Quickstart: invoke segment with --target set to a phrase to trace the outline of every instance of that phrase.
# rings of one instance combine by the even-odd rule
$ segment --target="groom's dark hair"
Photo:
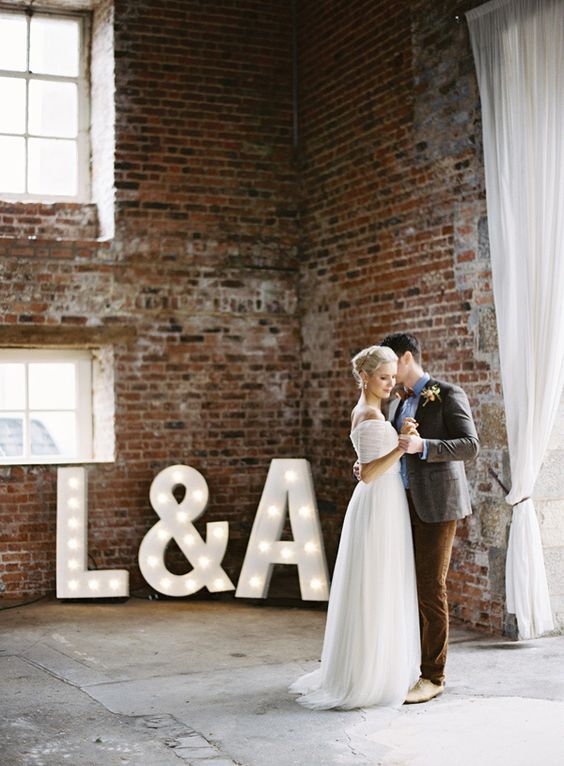
[[[380,345],[391,348],[399,358],[400,357],[409,350],[411,352],[416,362],[419,364],[421,363],[421,348],[419,342],[416,337],[408,333],[393,333],[386,336],[383,340]]]

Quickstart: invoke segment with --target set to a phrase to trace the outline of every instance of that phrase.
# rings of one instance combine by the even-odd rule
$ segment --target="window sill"
[[[80,459],[76,458],[62,459],[47,459],[41,460],[37,459],[23,460],[15,460],[0,459],[0,467],[30,466],[49,465],[61,466],[72,465],[103,464],[108,464],[115,463],[115,457],[110,458],[102,458]]]

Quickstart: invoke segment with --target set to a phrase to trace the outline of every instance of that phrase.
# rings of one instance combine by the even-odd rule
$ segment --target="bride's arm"
[[[369,483],[377,478],[384,473],[407,451],[399,445],[389,453],[368,463],[362,464],[357,460],[354,466],[353,471],[355,477],[365,483]],[[406,418],[401,430],[401,434],[418,435],[417,426],[417,422],[412,418]]]
[[[370,483],[387,471],[390,467],[398,461],[405,452],[405,450],[398,446],[387,454],[364,464],[361,463],[359,472],[361,481],[365,483]]]

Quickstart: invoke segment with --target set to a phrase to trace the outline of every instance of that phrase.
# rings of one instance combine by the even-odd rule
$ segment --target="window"
[[[82,16],[1,10],[0,15],[0,194],[3,198],[46,201],[63,200],[87,201],[89,194],[88,104],[86,39],[86,18]]]
[[[93,456],[92,394],[92,355],[86,351],[23,350],[0,350],[0,463],[57,463],[90,460]]]

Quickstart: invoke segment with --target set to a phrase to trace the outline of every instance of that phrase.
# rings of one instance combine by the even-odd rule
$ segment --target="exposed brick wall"
[[[65,240],[0,238],[0,345],[19,343],[113,346],[115,359],[116,463],[89,466],[90,553],[98,566],[131,569],[133,588],[142,582],[136,570],[137,551],[144,533],[156,520],[148,499],[149,484],[159,470],[175,462],[187,462],[206,475],[211,501],[199,527],[203,532],[207,521],[228,519],[232,529],[225,565],[235,582],[271,457],[297,456],[302,452],[299,417],[300,343],[297,310],[297,229],[292,148],[292,56],[290,6],[284,3],[244,0],[213,3],[132,1],[117,4],[115,23],[116,83],[116,235],[109,243],[76,238],[76,228],[67,227]],[[0,505],[1,541],[0,586],[11,599],[54,589],[56,466],[0,468]]]
[[[469,396],[483,444],[481,457],[468,471],[475,513],[459,526],[450,577],[451,613],[475,625],[499,632],[504,620],[503,571],[509,510],[487,472],[489,464],[505,477],[505,441],[487,244],[479,101],[466,23],[457,24],[453,17],[479,2],[419,0],[391,3],[386,0],[329,0],[323,3],[301,3],[299,15],[302,238],[301,243],[300,299],[304,369],[306,454],[313,460],[316,487],[325,515],[326,534],[333,555],[351,488],[352,449],[348,443],[349,415],[357,393],[349,369],[349,358],[362,347],[378,341],[390,330],[407,329],[421,338],[429,371],[463,385]]]
[[[312,461],[326,544],[332,562],[352,487],[348,416],[356,393],[349,369],[350,356],[391,329],[405,328],[420,335],[430,371],[464,385],[472,404],[484,448],[469,472],[475,514],[460,525],[450,579],[452,613],[474,625],[499,632],[504,621],[503,572],[509,512],[487,471],[490,464],[506,482],[508,473],[486,234],[479,102],[466,26],[453,18],[479,1],[431,0],[327,0],[298,3],[300,149],[294,157],[292,143],[292,4],[260,0],[185,2],[128,1],[117,4],[114,25],[116,95],[115,236],[110,242],[37,240],[3,239],[0,317],[0,343],[22,338],[52,342],[55,327],[63,344],[114,346],[116,402],[116,464],[89,466],[90,552],[99,566],[131,568],[134,588],[140,581],[135,568],[139,540],[155,519],[148,504],[148,485],[157,471],[173,462],[186,461],[203,472],[210,486],[210,506],[202,522],[225,518],[232,524],[226,567],[235,581],[270,458],[305,455]],[[3,525],[4,587],[7,596],[34,594],[54,588],[55,467],[26,467],[0,469],[0,519]]]

